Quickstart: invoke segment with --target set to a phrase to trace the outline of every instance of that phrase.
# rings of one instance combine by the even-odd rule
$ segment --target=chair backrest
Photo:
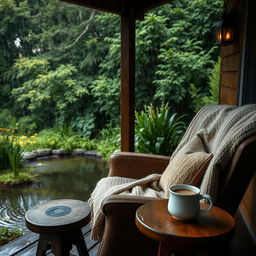
[[[221,174],[219,178],[219,182],[218,195],[217,199],[216,204],[226,210],[231,214],[234,215],[253,176],[256,170],[256,161],[255,157],[256,149],[256,135],[248,138],[239,145],[226,171]]]

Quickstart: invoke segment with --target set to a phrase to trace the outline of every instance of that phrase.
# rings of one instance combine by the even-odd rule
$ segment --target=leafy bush
[[[89,137],[92,135],[93,131],[95,128],[95,119],[96,119],[93,113],[92,112],[88,112],[90,113],[87,113],[83,116],[76,117],[71,124],[71,127],[76,131],[83,136],[87,136]]]
[[[151,105],[145,108],[145,110],[140,113],[136,113],[136,123],[135,127],[136,133],[136,147],[138,152],[165,155],[171,155],[174,150],[178,144],[186,128],[185,124],[182,120],[186,115],[178,116],[176,112],[170,115],[170,113],[168,105],[163,106],[160,108],[155,108]]]
[[[81,148],[89,150],[96,148],[94,142],[87,137],[86,136],[82,136],[78,134],[73,132],[70,127],[59,126],[52,128],[43,130],[39,134],[35,134],[29,137],[25,136],[19,136],[19,143],[23,146],[26,151],[31,151],[35,149],[46,148],[54,149],[58,149],[62,148],[63,149],[70,150],[76,148]]]
[[[97,142],[97,150],[101,153],[102,157],[106,160],[108,160],[111,154],[116,151],[120,149],[120,128],[118,127],[112,128],[114,127],[108,126],[107,128],[102,130],[100,134],[102,134],[101,135]]]
[[[16,123],[16,119],[12,112],[8,109],[0,109],[0,122],[2,127],[15,127]]]
[[[19,119],[16,125],[19,131],[19,133],[26,134],[30,135],[34,133],[38,130],[38,122],[39,124],[38,118],[34,115],[30,115],[23,117],[19,118]]]
[[[17,229],[11,229],[7,227],[5,227],[0,229],[0,246],[1,246],[18,237],[22,235],[22,231],[21,231]]]
[[[219,57],[212,70],[212,71],[209,82],[209,89],[210,95],[206,95],[202,93],[200,89],[199,89],[193,84],[190,85],[190,94],[192,99],[192,103],[194,107],[194,112],[198,112],[204,105],[209,104],[218,104],[219,97],[220,79],[220,71],[221,58]]]

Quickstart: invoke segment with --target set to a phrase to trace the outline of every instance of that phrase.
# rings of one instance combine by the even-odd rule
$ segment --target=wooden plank
[[[225,104],[233,105],[237,105],[237,92],[236,90],[225,87],[221,87],[220,96],[220,104],[224,104],[225,101]]]
[[[134,152],[134,134],[135,98],[135,17],[131,5],[127,5],[124,11],[121,16],[121,151]]]
[[[28,233],[9,243],[2,247],[0,247],[0,256],[4,256],[29,255],[35,255],[36,250],[39,236],[38,234],[32,232],[28,232]],[[97,242],[98,241],[92,241],[94,242],[89,241],[90,239],[90,233],[91,229],[89,224],[82,228],[83,235],[87,238],[86,239],[89,245],[89,248],[93,248]]]
[[[236,53],[236,54],[223,58],[222,59],[222,72],[225,71],[239,71],[240,69],[240,53]]]
[[[221,75],[221,86],[224,86],[232,89],[236,89],[236,90],[238,89],[239,79],[239,72],[238,72],[234,71],[236,72],[222,72]]]
[[[89,255],[92,256],[96,256],[98,252],[100,245],[100,243],[97,243],[93,248],[89,250]]]
[[[35,244],[38,239],[39,235],[31,232],[28,233],[11,242],[1,247],[0,248],[0,256],[8,256],[15,255],[19,252],[28,247],[34,244]]]

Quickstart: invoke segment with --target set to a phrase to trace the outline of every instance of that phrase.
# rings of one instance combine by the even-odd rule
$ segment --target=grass
[[[16,185],[27,184],[33,182],[34,178],[34,175],[27,173],[20,173],[18,174],[20,175],[16,176],[12,173],[8,173],[4,174],[1,174],[0,177],[0,184],[9,185]]]
[[[17,238],[23,234],[22,231],[21,231],[17,229],[12,229],[5,227],[0,229],[0,246],[2,246],[7,243]]]

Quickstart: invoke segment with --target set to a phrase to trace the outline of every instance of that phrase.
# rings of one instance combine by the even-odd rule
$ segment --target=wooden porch
[[[30,232],[26,234],[0,248],[0,256],[32,256],[36,255],[36,251],[38,242],[39,235],[35,233],[31,232]],[[90,256],[96,256],[100,243],[97,241],[91,240],[90,236],[91,230],[90,225],[86,225],[82,230],[86,245]],[[70,256],[78,256],[78,254],[76,249],[73,245],[73,247],[70,253]],[[48,256],[52,256],[51,250],[48,250],[47,254]]]

